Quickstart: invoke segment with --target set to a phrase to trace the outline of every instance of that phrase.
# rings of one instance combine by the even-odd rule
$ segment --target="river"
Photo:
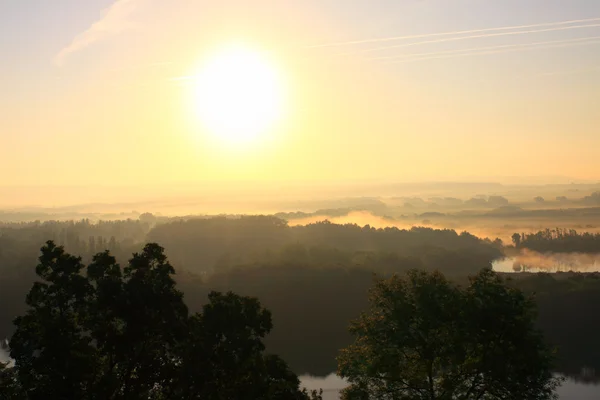
[[[339,400],[339,390],[345,386],[345,382],[334,374],[324,377],[300,376],[302,385],[308,389],[323,389],[323,400]],[[558,391],[560,400],[583,400],[600,399],[600,385],[578,383],[573,381],[567,380]]]
[[[507,273],[518,272],[550,272],[550,273],[571,271],[576,272],[600,272],[600,254],[566,253],[540,253],[533,251],[523,250],[517,255],[494,261],[492,266],[495,271]]]

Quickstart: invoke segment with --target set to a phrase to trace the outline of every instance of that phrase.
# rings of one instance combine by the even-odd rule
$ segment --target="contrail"
[[[392,61],[388,64],[394,64],[428,60],[452,58],[457,57],[468,56],[487,55],[520,51],[551,48],[568,47],[596,44],[600,44],[600,36],[598,40],[582,41],[576,42],[534,47],[534,46],[514,48],[500,50],[475,52],[443,55],[428,57],[420,57],[408,58],[400,60]]]
[[[528,30],[509,32],[504,32],[474,35],[440,39],[423,41],[414,42],[382,47],[361,50],[348,53],[343,53],[338,55],[348,55],[371,52],[391,49],[398,48],[409,47],[418,45],[439,43],[472,39],[479,38],[483,38],[503,36],[519,35],[536,33],[557,31],[575,29],[582,29],[587,28],[600,27],[600,24],[587,24],[583,25],[578,25],[562,27],[558,27],[535,30]]]
[[[564,75],[575,74],[591,72],[600,71],[600,66],[596,66],[594,67],[568,70],[564,71],[558,71],[541,73],[536,75],[537,76],[547,76]]]
[[[513,48],[536,46],[552,44],[571,43],[600,39],[600,36],[591,36],[593,37],[573,38],[575,39],[558,40],[538,42],[518,44],[512,44],[492,46],[481,47],[462,49],[449,50],[433,52],[419,53],[409,53],[397,55],[377,57],[372,58],[369,60],[395,60],[399,59],[402,60],[412,58],[421,58],[425,57],[463,53],[468,52],[472,52],[493,50]]]
[[[565,75],[570,75],[596,72],[600,72],[600,65],[583,68],[567,70],[541,72],[530,74],[524,74],[510,77],[516,81],[521,80],[530,80],[533,78],[539,78],[556,76]],[[485,80],[482,82],[497,82],[490,80]]]
[[[535,28],[539,27],[567,25],[579,23],[585,23],[589,22],[600,21],[600,17],[593,18],[572,20],[525,25],[510,26],[469,30],[436,33],[400,36],[380,38],[332,43],[322,44],[307,46],[309,48],[330,47],[369,43],[393,41],[400,40],[445,36],[459,35],[479,33],[496,31],[522,29]]]

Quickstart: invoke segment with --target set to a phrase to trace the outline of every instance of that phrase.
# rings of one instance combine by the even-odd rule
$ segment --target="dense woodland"
[[[394,228],[376,229],[368,226],[340,225],[325,222],[291,228],[283,219],[264,217],[247,217],[181,220],[158,223],[152,219],[92,223],[88,221],[5,224],[0,227],[0,337],[9,337],[14,330],[12,319],[25,311],[24,298],[35,278],[35,268],[40,247],[50,238],[88,263],[96,252],[107,249],[123,264],[148,241],[162,244],[177,273],[175,279],[191,312],[200,311],[207,302],[210,290],[232,291],[241,295],[257,297],[272,313],[274,328],[265,341],[268,350],[281,356],[296,373],[327,374],[335,370],[335,357],[339,349],[349,344],[348,323],[367,307],[367,293],[375,275],[384,276],[416,268],[430,270],[439,269],[452,279],[461,282],[503,256],[502,242],[480,239],[467,233],[426,228],[403,230]],[[594,336],[600,327],[600,316],[594,311],[600,299],[600,274],[515,274],[512,284],[536,295],[539,311],[538,323],[550,340],[560,348],[559,370],[579,377],[582,366],[600,369],[600,349]],[[518,246],[529,244],[528,236]]]
[[[452,230],[437,230],[429,228],[413,228],[409,230],[394,228],[377,229],[367,225],[363,227],[353,224],[338,225],[325,221],[302,226],[289,227],[284,220],[266,216],[247,216],[236,219],[220,218],[190,220],[158,225],[147,234],[147,241],[161,243],[174,263],[182,268],[195,272],[217,272],[228,267],[250,264],[284,264],[319,265],[324,266],[342,265],[346,266],[363,265],[371,269],[373,265],[364,258],[396,257],[399,261],[390,260],[390,268],[396,270],[409,269],[421,260],[425,267],[439,264],[435,258],[448,260],[447,271],[451,273],[460,273],[452,268],[462,268],[473,272],[490,265],[491,261],[502,256],[501,248],[489,242],[484,241],[466,232],[459,234]],[[453,258],[461,258],[460,262],[452,263]]]

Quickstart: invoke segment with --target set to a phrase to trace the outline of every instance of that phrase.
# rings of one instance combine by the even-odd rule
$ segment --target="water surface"
[[[345,387],[345,381],[334,374],[325,377],[301,376],[300,378],[303,386],[310,390],[322,388],[324,390],[323,397],[324,400],[339,400],[339,390]],[[568,379],[558,391],[560,400],[583,400],[600,399],[600,385],[579,383]]]

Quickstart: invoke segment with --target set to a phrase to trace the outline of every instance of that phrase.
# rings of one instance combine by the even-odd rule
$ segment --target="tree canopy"
[[[370,309],[352,324],[351,331],[357,338],[354,343],[342,351],[338,359],[338,373],[349,380],[351,385],[343,392],[344,399],[400,399],[404,400],[473,399],[495,400],[516,398],[531,400],[555,398],[555,390],[560,383],[551,373],[553,354],[534,325],[535,309],[533,301],[518,290],[506,286],[499,276],[489,270],[484,270],[471,279],[467,288],[452,284],[439,272],[429,273],[415,270],[407,274],[406,279],[396,276],[377,282],[370,294]]]
[[[41,280],[34,284],[27,297],[28,312],[15,319],[16,331],[10,341],[10,354],[15,362],[14,368],[0,369],[3,397],[25,399],[168,399],[239,399],[282,399],[297,400],[320,397],[317,393],[310,394],[299,389],[299,380],[282,359],[265,353],[263,339],[272,329],[271,314],[254,298],[228,293],[211,292],[207,303],[199,313],[190,316],[173,279],[174,270],[158,244],[147,244],[141,253],[135,253],[123,269],[107,251],[96,255],[87,267],[77,258],[50,241],[43,248],[36,271]]]
[[[600,252],[600,233],[586,232],[579,233],[573,229],[563,229],[558,228],[554,229],[548,229],[529,234],[521,233],[523,234],[516,233],[512,235],[513,242],[516,247],[523,248],[540,252],[568,253],[575,252],[593,254]]]

